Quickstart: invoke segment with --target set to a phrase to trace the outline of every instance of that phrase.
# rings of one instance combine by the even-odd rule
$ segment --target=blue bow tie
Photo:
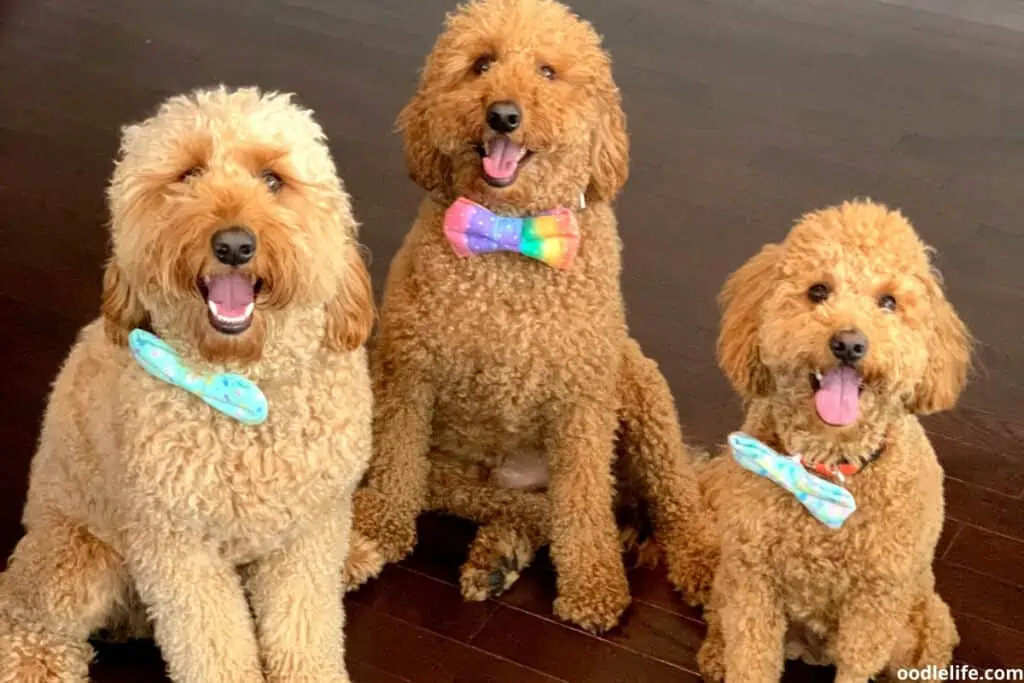
[[[150,375],[192,393],[217,410],[245,424],[254,425],[264,422],[268,414],[267,398],[253,382],[242,376],[230,373],[220,373],[201,375],[192,372],[185,367],[173,349],[156,336],[141,329],[134,329],[129,335],[129,348],[134,358]]]
[[[800,456],[788,456],[781,455],[757,439],[740,432],[736,432],[727,437],[733,456],[741,466],[754,473],[772,480],[790,492],[818,519],[831,529],[838,529],[856,509],[856,503],[851,493],[844,488],[831,483],[809,472],[800,461]]]

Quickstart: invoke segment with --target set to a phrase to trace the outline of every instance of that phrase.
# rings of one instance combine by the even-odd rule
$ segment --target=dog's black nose
[[[219,231],[212,236],[211,246],[217,260],[226,265],[235,266],[243,265],[251,260],[256,250],[256,240],[250,231],[243,227],[233,226]]]
[[[869,346],[867,337],[858,330],[847,330],[836,333],[830,340],[830,348],[833,355],[838,359],[846,363],[855,363],[866,356]]]
[[[487,109],[487,122],[490,128],[500,133],[510,133],[517,129],[520,124],[522,116],[519,107],[513,102],[509,101],[495,102]]]

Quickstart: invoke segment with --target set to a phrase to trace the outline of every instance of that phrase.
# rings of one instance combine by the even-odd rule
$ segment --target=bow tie
[[[217,410],[245,424],[253,425],[262,423],[268,415],[268,403],[262,392],[253,382],[242,376],[230,373],[218,373],[206,375],[198,375],[187,369],[173,349],[155,335],[141,329],[134,329],[129,335],[129,347],[132,355],[145,371],[157,378],[192,393]]]
[[[809,472],[800,461],[800,456],[783,456],[759,440],[740,432],[736,432],[727,437],[733,456],[745,469],[774,481],[794,495],[816,518],[830,528],[838,530],[856,509],[856,503],[850,492]]]
[[[575,214],[570,209],[560,208],[532,217],[523,218],[499,216],[486,208],[465,198],[459,198],[445,211],[444,232],[457,255],[464,257],[498,251],[515,252],[543,262],[557,269],[568,270],[572,265],[579,246],[580,234]]]

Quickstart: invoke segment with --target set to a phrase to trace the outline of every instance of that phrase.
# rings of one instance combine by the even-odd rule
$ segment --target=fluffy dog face
[[[566,7],[551,0],[475,0],[449,17],[445,29],[427,60],[416,95],[399,115],[398,124],[404,136],[407,165],[414,180],[426,189],[466,196],[485,204],[509,206],[522,211],[542,210],[557,205],[574,205],[582,191],[591,201],[610,200],[624,184],[628,171],[628,144],[620,96],[612,79],[610,61],[591,25],[572,15]]]
[[[810,428],[828,432],[849,430],[898,409],[922,414],[952,408],[964,385],[970,357],[971,340],[964,325],[946,299],[929,261],[928,252],[908,222],[898,213],[873,203],[853,202],[806,215],[781,245],[768,245],[730,277],[722,292],[723,316],[718,346],[719,363],[737,390],[746,397],[767,396],[784,403]]]
[[[308,111],[291,104],[290,96],[221,88],[168,99],[153,117],[124,129],[120,153],[108,193],[112,222],[113,252],[104,280],[103,311],[111,339],[122,344],[130,330],[153,319],[195,345],[207,360],[257,360],[271,326],[293,309],[319,307],[326,308],[325,343],[337,350],[356,348],[366,340],[374,314],[368,274],[357,251],[355,222],[321,130]]]

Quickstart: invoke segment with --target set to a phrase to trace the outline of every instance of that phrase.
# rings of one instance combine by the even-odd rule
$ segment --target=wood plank
[[[977,668],[999,668],[1020,667],[1024,661],[1024,633],[1003,627],[973,616],[955,613],[954,616],[961,641],[954,654],[957,660],[968,663]]]
[[[1024,463],[1014,451],[996,452],[937,434],[933,433],[929,435],[941,464],[947,475],[968,483],[1010,496],[1020,495],[1024,480]]]
[[[497,608],[497,604],[493,602],[467,602],[463,600],[457,587],[394,565],[386,568],[378,579],[362,587],[348,598],[352,601],[372,608],[377,611],[459,641],[468,642],[483,626]]]
[[[428,513],[420,516],[417,525],[417,546],[412,554],[402,562],[401,566],[455,586],[459,586],[459,568],[468,556],[468,549],[475,535],[476,526],[470,522],[448,516]]]
[[[984,528],[1008,536],[1024,541],[1024,500],[994,492],[947,476],[944,484],[947,518]]]
[[[635,600],[651,605],[693,621],[699,621],[701,617],[701,609],[687,605],[679,594],[668,581],[662,566],[655,568],[642,567],[632,569],[629,574],[632,595]]]
[[[409,679],[395,675],[389,673],[371,665],[357,661],[352,661],[348,663],[349,674],[352,679],[352,683],[412,683]]]
[[[505,683],[512,681],[527,683],[551,683],[560,679],[517,664],[476,647],[464,644],[356,604],[350,609],[347,643],[347,656],[350,661],[359,661],[391,674],[416,682],[454,683],[470,680],[481,683]]]
[[[1016,540],[971,526],[965,526],[957,535],[944,559],[947,562],[958,564],[1018,586],[1024,586],[1024,541]]]
[[[537,617],[518,609],[502,606],[474,640],[475,645],[536,669],[547,671],[570,682],[603,683],[624,683],[642,680],[646,683],[692,681],[700,680],[697,674],[616,646],[606,641]]]
[[[935,560],[942,559],[948,552],[950,547],[964,525],[951,519],[947,518],[945,522],[936,546],[935,555]]]
[[[997,625],[1019,631],[1024,630],[1024,613],[1020,609],[1020,605],[1024,603],[1024,588],[946,561],[940,561],[935,564],[936,585],[938,593],[944,598],[954,612],[981,618]]]

